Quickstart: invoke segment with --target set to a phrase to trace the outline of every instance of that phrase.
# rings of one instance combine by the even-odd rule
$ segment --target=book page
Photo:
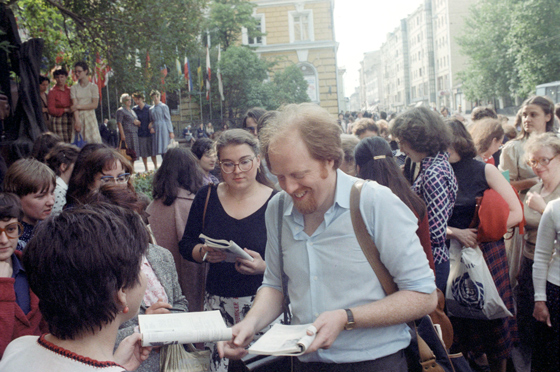
[[[276,324],[248,349],[249,354],[266,355],[280,355],[295,356],[302,355],[313,341],[315,339],[316,329],[312,324],[296,325],[290,325]],[[314,332],[312,336],[307,335],[308,329]]]
[[[142,346],[159,346],[169,344],[180,344],[204,342],[223,341],[231,340],[232,336],[231,328],[227,328],[221,316],[220,311],[195,312],[190,312],[175,314],[161,314],[139,315],[139,328],[142,335]]]
[[[255,260],[252,257],[234,242],[230,240],[230,241],[214,239],[206,236],[200,233],[199,238],[203,239],[205,242],[204,244],[211,248],[221,250],[226,252],[226,258],[225,262],[236,262],[236,258],[239,257],[251,261]]]

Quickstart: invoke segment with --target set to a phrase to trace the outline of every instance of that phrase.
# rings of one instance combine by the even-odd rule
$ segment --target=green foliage
[[[256,5],[246,0],[213,0],[210,5],[209,17],[205,25],[206,29],[209,31],[214,44],[220,43],[223,48],[227,49],[238,41],[241,35],[242,27],[247,28],[250,36],[255,37],[264,35],[260,31],[256,29],[258,25],[258,21],[252,16],[253,10]]]
[[[277,72],[274,76],[274,81],[276,97],[276,107],[286,104],[293,103],[298,103],[309,102],[309,97],[307,93],[308,84],[299,68],[295,65],[290,65],[282,71]]]
[[[481,0],[474,5],[466,22],[465,33],[457,40],[463,53],[469,57],[470,63],[460,76],[463,81],[463,90],[469,100],[490,99],[497,97],[526,97],[535,91],[535,86],[542,83],[558,80],[560,76],[560,10],[557,0]]]
[[[134,186],[136,191],[146,194],[149,198],[153,200],[152,194],[153,186],[153,180],[155,173],[154,171],[148,171],[150,172],[138,173],[134,175]]]
[[[203,9],[207,4],[207,0],[95,0],[16,0],[12,6],[16,12],[20,26],[28,31],[31,37],[42,37],[45,41],[45,63],[48,70],[56,65],[65,64],[69,65],[78,60],[84,60],[94,66],[97,54],[107,59],[109,65],[114,71],[113,83],[119,91],[149,90],[155,88],[161,89],[161,69],[165,64],[170,72],[164,82],[168,91],[178,89],[180,79],[174,68],[177,56],[181,62],[186,54],[192,55],[200,50],[201,46],[197,41],[200,30]],[[150,57],[149,64],[147,58],[148,53]]]
[[[274,63],[259,58],[250,48],[241,46],[233,46],[222,53],[222,58],[220,66],[223,77],[224,93],[230,112],[230,118],[234,118],[242,114],[251,107],[261,107],[272,111],[284,104],[305,102],[309,101],[306,90],[308,85],[300,69],[296,66],[292,65],[283,70],[277,71],[274,76],[273,81],[268,81],[268,74]]]

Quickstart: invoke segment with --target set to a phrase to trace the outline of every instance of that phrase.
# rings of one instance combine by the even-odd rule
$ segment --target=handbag
[[[75,136],[74,142],[72,142],[72,145],[74,145],[78,147],[79,148],[83,148],[87,143],[88,142],[84,141],[81,133],[76,133]]]
[[[446,348],[434,327],[430,316],[426,315],[417,321],[408,323],[411,330],[412,339],[410,344],[405,351],[408,363],[409,371],[454,372],[472,372],[462,353],[455,354],[451,357],[447,352]],[[350,211],[354,232],[362,250],[387,295],[394,293],[399,290],[390,273],[381,261],[379,252],[373,240],[369,234],[359,208],[361,190],[365,182],[360,180],[354,183],[351,190],[350,201]],[[459,367],[465,366],[465,368],[455,369],[455,365]],[[438,316],[445,316],[442,311]]]
[[[288,372],[293,371],[293,357],[285,356],[252,355],[248,354],[240,360],[230,360],[228,367],[228,372]],[[283,324],[290,324],[291,320],[291,313],[289,309],[289,299],[287,289],[287,277],[284,273],[283,267],[282,244],[283,210],[285,196],[282,192],[279,199],[278,214],[278,244],[280,252],[280,267],[283,274],[282,280],[283,298]]]
[[[186,344],[185,346],[188,350],[187,352],[182,344],[171,344],[165,346],[160,349],[160,372],[205,372],[209,370],[210,362],[210,350],[199,351],[191,344]]]
[[[128,160],[132,162],[134,162],[137,158],[136,152],[133,150],[127,147],[127,145],[125,141],[121,140],[120,142],[119,140],[119,152]]]
[[[464,318],[490,320],[513,316],[500,296],[482,253],[479,247],[461,247],[458,241],[452,240],[450,248],[450,260],[451,268],[447,283],[446,296],[447,307],[449,315]]]

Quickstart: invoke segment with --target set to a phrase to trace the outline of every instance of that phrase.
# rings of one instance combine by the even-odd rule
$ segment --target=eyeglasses
[[[8,238],[15,239],[20,237],[23,233],[24,229],[21,223],[17,222],[5,226],[7,227],[3,228],[0,228],[0,237],[4,232]]]
[[[255,157],[254,155],[253,157],[249,158],[242,159],[239,163],[235,163],[231,161],[220,162],[220,166],[222,171],[227,174],[233,173],[235,171],[235,167],[238,166],[241,172],[245,172],[250,171],[253,167],[253,161]]]
[[[558,154],[551,158],[543,158],[545,157],[538,159],[531,159],[527,161],[527,164],[532,167],[537,167],[537,165],[546,166],[555,158],[559,155]]]
[[[116,178],[112,176],[101,176],[100,180],[102,184],[107,184],[112,182],[116,182],[118,184],[122,184],[127,183],[130,178],[130,174],[128,173],[124,173],[119,175]]]

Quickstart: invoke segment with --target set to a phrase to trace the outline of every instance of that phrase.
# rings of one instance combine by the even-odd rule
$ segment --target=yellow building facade
[[[337,72],[336,52],[338,45],[334,38],[333,14],[334,8],[334,0],[305,0],[293,1],[271,0],[253,0],[255,7],[253,16],[260,22],[260,30],[266,35],[258,38],[248,37],[246,29],[243,33],[242,43],[256,47],[255,51],[260,57],[278,62],[272,71],[281,70],[290,65],[295,64],[300,68],[308,84],[308,94],[311,101],[316,103],[323,107],[333,114],[337,114],[339,110],[338,103],[338,94],[339,78]]]

